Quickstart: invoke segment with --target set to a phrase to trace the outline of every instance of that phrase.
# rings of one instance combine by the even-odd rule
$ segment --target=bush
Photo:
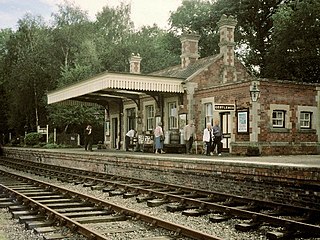
[[[28,133],[25,137],[25,144],[28,146],[40,145],[39,144],[42,137],[42,134],[35,132],[31,132],[33,133]]]

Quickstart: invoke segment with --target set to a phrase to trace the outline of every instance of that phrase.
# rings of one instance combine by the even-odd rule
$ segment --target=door
[[[230,112],[224,112],[220,114],[221,129],[223,134],[223,139],[222,150],[225,152],[229,152],[230,147],[231,135],[232,128],[231,124],[232,124]]]
[[[117,149],[118,147],[118,136],[119,138],[118,134],[119,136],[118,131],[118,118],[112,118],[112,140],[111,138],[112,142],[111,144],[112,148],[113,148]]]

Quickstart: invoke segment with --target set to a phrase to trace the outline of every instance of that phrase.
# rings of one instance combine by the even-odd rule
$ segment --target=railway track
[[[242,223],[235,225],[236,230],[241,231],[249,231],[257,229],[264,225],[273,226],[278,230],[267,232],[267,239],[279,239],[301,237],[303,238],[320,236],[320,226],[318,225],[320,213],[318,209],[306,208],[283,204],[252,199],[209,191],[162,183],[100,173],[62,167],[32,162],[26,165],[26,161],[3,159],[2,163],[19,170],[23,169],[31,173],[46,176],[58,178],[62,181],[78,184],[89,187],[94,190],[101,190],[109,193],[110,196],[123,196],[123,198],[130,198],[135,197],[138,202],[146,202],[149,207],[159,206],[165,204],[167,211],[174,212],[178,211],[187,216],[201,216],[211,214],[215,215],[209,218],[211,223],[221,222],[233,218],[247,219]]]
[[[0,171],[1,182],[0,186],[1,192],[0,207],[7,207],[11,210],[13,217],[19,218],[19,222],[24,223],[28,229],[33,229],[37,232],[42,233],[50,233],[44,239],[66,239],[75,233],[82,235],[87,239],[97,240],[110,239],[107,235],[111,233],[116,233],[120,234],[139,230],[141,235],[145,235],[148,230],[156,233],[155,229],[161,228],[167,230],[165,235],[152,236],[148,239],[179,239],[178,235],[198,239],[218,240],[220,238],[187,228],[181,225],[168,222],[152,216],[131,210],[127,208],[86,195],[82,194],[54,185],[27,177],[11,173]],[[98,227],[91,225],[111,222],[117,223],[115,228],[105,232],[98,231]],[[133,229],[119,229],[123,222],[130,220],[134,222],[136,227]],[[61,227],[67,227],[72,233],[57,236],[51,233],[57,232]],[[122,237],[118,237],[118,239],[127,239],[126,236]],[[90,228],[85,225],[91,224]]]

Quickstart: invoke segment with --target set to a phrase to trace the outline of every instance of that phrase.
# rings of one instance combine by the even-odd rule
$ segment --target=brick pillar
[[[182,53],[180,57],[181,59],[181,67],[184,68],[198,60],[198,59],[200,56],[198,52],[198,42],[201,36],[195,33],[184,33],[180,38],[182,46]]]
[[[237,23],[237,21],[233,16],[229,16],[223,15],[222,16],[218,23],[217,23],[219,28],[220,36],[220,41],[219,45],[220,49],[220,54],[223,55],[223,64],[224,62],[223,70],[223,74],[222,79],[223,83],[228,82],[232,82],[237,80],[237,76],[236,71],[234,64],[234,45],[235,47],[234,38],[234,30]]]
[[[140,54],[134,55],[134,53],[132,53],[132,55],[130,59],[129,58],[130,66],[130,73],[139,74],[140,74],[140,64],[142,57],[141,59]]]

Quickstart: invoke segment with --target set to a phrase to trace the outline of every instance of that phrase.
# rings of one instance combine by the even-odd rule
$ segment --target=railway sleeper
[[[174,212],[183,211],[185,210],[197,208],[198,207],[184,204],[178,204],[178,205],[174,203],[170,204],[169,203],[166,207],[166,210],[169,212]]]
[[[148,200],[147,202],[147,206],[150,207],[155,207],[160,206],[169,202],[167,199],[151,199],[153,200]]]
[[[123,198],[126,199],[138,196],[140,193],[136,192],[127,192],[123,194]]]
[[[33,215],[26,215],[20,216],[18,217],[19,221],[19,223],[24,223],[32,221],[41,221],[46,219],[46,217],[42,215],[39,215],[35,214]]]
[[[211,212],[207,209],[190,209],[188,210],[184,210],[182,213],[182,215],[188,216],[192,216],[196,217],[205,215],[210,213]]]
[[[31,215],[33,215],[37,213],[36,211],[24,210],[20,210],[22,211],[11,211],[12,218],[17,219],[22,216]]]
[[[96,186],[91,186],[91,190],[94,190],[92,191],[97,190],[101,190],[105,188],[105,186],[103,185],[94,185]]]
[[[129,218],[127,216],[123,215],[117,215],[115,216],[102,216],[86,217],[74,218],[73,220],[81,224],[99,223],[108,222],[112,222],[125,221]]]
[[[218,223],[230,220],[233,216],[228,214],[218,214],[220,215],[216,215],[209,218],[209,221],[213,223]]]
[[[149,200],[155,199],[157,197],[150,195],[146,196],[141,196],[136,198],[136,201],[139,203],[145,202]]]
[[[52,234],[46,235],[42,238],[45,240],[62,240],[62,239],[64,240],[75,239],[70,236],[69,238],[68,236],[57,233],[58,234]]]
[[[31,230],[35,228],[44,227],[48,227],[53,225],[54,223],[53,221],[49,220],[45,220],[43,221],[29,221],[25,222],[25,227],[29,230]]]
[[[109,194],[110,197],[122,195],[127,192],[124,190],[116,190],[114,191],[110,191]]]
[[[240,231],[245,232],[257,229],[264,223],[259,221],[254,221],[253,219],[253,221],[246,223],[240,223],[235,225],[235,229]]]

